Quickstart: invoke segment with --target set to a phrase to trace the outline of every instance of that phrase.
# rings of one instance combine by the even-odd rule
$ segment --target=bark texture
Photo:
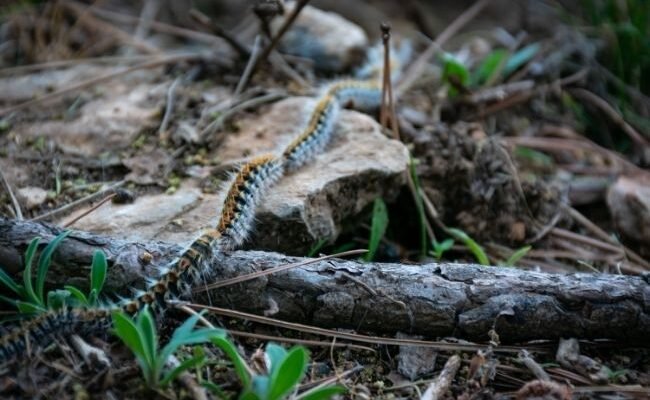
[[[450,263],[417,265],[366,263],[336,259],[323,261],[211,291],[212,304],[259,314],[273,309],[275,318],[330,328],[342,328],[389,334],[404,332],[430,337],[453,336],[471,340],[486,340],[489,329],[494,329],[503,342],[566,337],[587,338],[607,338],[644,343],[650,333],[650,286],[648,276],[623,276],[600,274],[548,274],[514,269]],[[108,289],[127,294],[130,287],[141,287],[144,276],[156,276],[156,266],[171,260],[181,247],[158,242],[136,243],[117,240],[75,231],[55,255],[48,281],[56,286],[64,282],[83,285],[87,284],[88,268],[94,249],[105,251],[110,264]],[[45,224],[0,219],[0,264],[14,273],[20,272],[22,255],[32,237],[41,236],[44,244],[61,230]],[[214,281],[296,262],[299,258],[258,251],[238,251],[215,258],[209,281]],[[148,263],[145,253],[154,256]]]

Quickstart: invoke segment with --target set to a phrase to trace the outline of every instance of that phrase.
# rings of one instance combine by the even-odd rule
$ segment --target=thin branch
[[[57,209],[48,212],[36,217],[31,220],[34,221],[39,221],[48,219],[68,211],[80,205],[93,200],[102,196],[108,192],[113,190],[124,185],[127,181],[122,180],[104,189],[89,195],[67,204]]]
[[[15,196],[11,187],[3,173],[2,169],[0,169],[0,179],[3,185],[8,193],[13,205],[15,217],[19,220],[23,220],[23,216],[20,205]]]
[[[257,60],[253,69],[253,73],[260,64],[266,60],[277,45],[282,37],[286,33],[298,16],[301,11],[307,4],[310,0],[298,0],[292,12],[288,18],[284,22],[276,34],[273,38],[270,44],[266,47],[264,51],[261,55]]]

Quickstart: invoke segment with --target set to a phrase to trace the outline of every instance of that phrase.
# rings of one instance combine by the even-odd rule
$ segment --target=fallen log
[[[331,328],[340,328],[389,334],[400,332],[422,335],[428,338],[450,336],[472,340],[485,340],[492,328],[504,342],[571,337],[583,339],[607,338],[647,344],[647,337],[650,332],[650,276],[626,276],[602,274],[553,274],[525,271],[513,268],[487,267],[468,264],[436,263],[417,265],[369,263],[336,259],[330,259],[210,291],[212,304],[258,314],[273,310],[273,318]],[[76,231],[64,241],[55,255],[48,282],[52,285],[70,284],[87,285],[89,263],[95,250],[104,250],[110,263],[107,290],[127,294],[130,287],[142,288],[143,276],[156,276],[156,266],[171,260],[182,247],[158,242],[132,242]],[[60,232],[60,228],[41,223],[0,219],[0,264],[14,274],[21,270],[21,258],[30,240],[39,235],[45,244]],[[215,258],[208,281],[212,282],[296,262],[303,259],[260,251],[238,251]]]

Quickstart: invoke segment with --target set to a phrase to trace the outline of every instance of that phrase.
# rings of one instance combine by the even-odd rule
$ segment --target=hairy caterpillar
[[[287,170],[294,170],[301,166],[326,146],[332,136],[334,125],[338,115],[339,109],[339,103],[335,97],[328,92],[317,102],[308,124],[304,131],[290,143],[283,153]]]
[[[381,83],[378,78],[364,80],[340,80],[326,86],[323,94],[317,102],[304,129],[286,148],[278,158],[273,155],[259,156],[244,164],[235,176],[224,201],[219,221],[215,227],[203,233],[188,246],[179,257],[161,270],[159,278],[151,281],[145,290],[137,292],[132,298],[110,306],[94,308],[66,308],[56,311],[48,311],[5,331],[0,338],[0,362],[11,360],[29,347],[42,347],[51,342],[52,337],[58,334],[87,333],[107,330],[110,325],[111,313],[120,309],[134,315],[147,304],[158,314],[162,314],[170,298],[189,295],[195,282],[199,280],[207,264],[216,254],[234,249],[245,241],[252,229],[256,209],[267,189],[281,177],[285,170],[294,170],[305,164],[315,155],[323,150],[332,137],[336,120],[341,106],[352,106],[356,108],[366,110],[378,107],[381,99]],[[374,67],[370,69],[374,75],[382,69]]]

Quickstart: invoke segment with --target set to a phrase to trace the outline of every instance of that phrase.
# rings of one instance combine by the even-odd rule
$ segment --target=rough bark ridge
[[[437,264],[413,265],[368,263],[340,260],[327,260],[213,291],[211,297],[214,304],[260,314],[266,310],[277,308],[276,318],[331,328],[345,328],[391,334],[403,332],[435,337],[451,335],[471,340],[485,340],[489,330],[494,328],[503,342],[564,337],[616,339],[643,343],[650,332],[650,288],[648,277],[583,274],[562,275],[530,272],[509,268],[486,267],[464,264]],[[157,242],[137,243],[116,240],[81,232],[74,232],[57,253],[49,278],[52,284],[86,282],[93,250],[100,249],[106,252],[110,263],[108,289],[125,293],[132,284],[141,285],[143,276],[155,274],[154,265],[161,265],[180,250],[179,246]],[[20,270],[20,258],[30,240],[39,235],[47,243],[60,229],[45,224],[0,219],[0,264],[15,272]],[[218,258],[214,263],[213,281],[295,262],[302,259],[278,254],[254,251],[238,251]],[[145,252],[154,256],[152,262],[144,265]]]

